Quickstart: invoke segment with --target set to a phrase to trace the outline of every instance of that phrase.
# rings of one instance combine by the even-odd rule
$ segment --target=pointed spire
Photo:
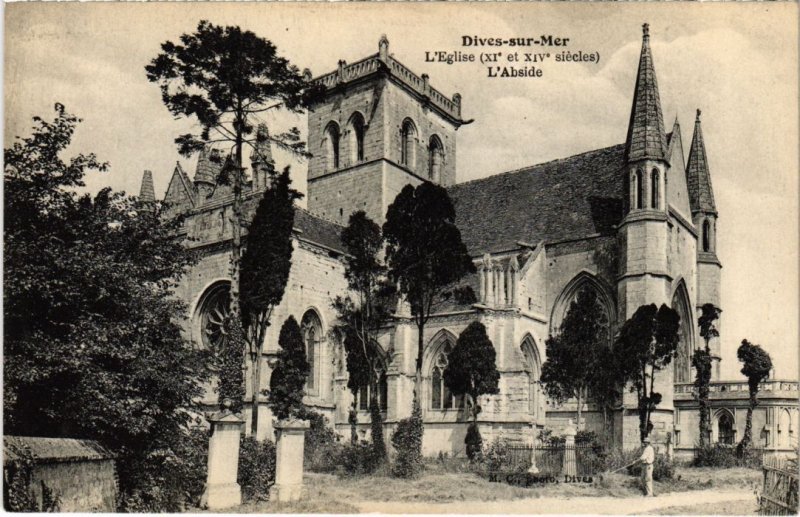
[[[707,158],[702,132],[700,118],[701,112],[698,108],[697,112],[693,136],[686,170],[690,204],[692,212],[703,211],[716,212],[714,197],[710,174],[708,167]]]
[[[139,196],[139,200],[143,202],[152,203],[156,201],[152,174],[151,170],[145,170],[143,174]]]
[[[212,185],[216,185],[216,179],[219,167],[217,163],[212,162],[212,155],[216,154],[216,150],[207,147],[200,151],[194,179],[195,184],[204,183]]]
[[[269,164],[275,164],[272,155],[270,137],[268,127],[266,124],[262,123],[257,126],[256,143],[251,153],[250,157],[254,168],[258,165]]]
[[[626,143],[626,154],[628,161],[633,161],[645,159],[667,160],[667,149],[662,112],[652,54],[649,43],[649,26],[646,22],[643,26],[643,39],[637,76]]]

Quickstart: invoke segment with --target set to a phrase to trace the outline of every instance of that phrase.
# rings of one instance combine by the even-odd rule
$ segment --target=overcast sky
[[[273,41],[282,55],[317,75],[333,70],[339,58],[351,62],[376,52],[381,33],[389,37],[391,53],[416,73],[429,73],[431,84],[447,96],[461,92],[463,116],[476,121],[458,130],[457,181],[465,181],[625,141],[643,22],[650,22],[651,41],[667,131],[678,117],[687,156],[696,108],[703,109],[703,129],[719,214],[718,253],[723,264],[722,303],[723,377],[741,379],[734,351],[743,337],[763,345],[772,354],[779,377],[798,378],[798,62],[797,3],[590,4],[390,5],[342,4],[157,4],[15,3],[5,5],[5,146],[17,135],[27,134],[34,115],[52,118],[55,101],[85,120],[76,131],[71,152],[94,152],[112,165],[109,173],[86,178],[92,192],[106,185],[137,194],[143,169],[153,170],[157,195],[163,195],[177,159],[193,174],[194,161],[178,157],[173,139],[196,126],[190,121],[174,119],[162,104],[158,88],[146,80],[144,67],[159,51],[159,44],[195,29],[199,20],[241,26]],[[570,38],[570,51],[600,52],[600,64],[546,64],[542,79],[488,79],[483,65],[424,63],[425,51],[480,51],[461,46],[461,37],[538,37],[541,33]],[[277,116],[265,120],[275,128],[292,122],[305,132],[305,120]],[[305,189],[305,163],[292,165],[296,186]],[[278,154],[279,165],[289,158]]]

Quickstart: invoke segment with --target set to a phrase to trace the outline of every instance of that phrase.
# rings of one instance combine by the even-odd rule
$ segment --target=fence
[[[798,478],[797,461],[778,457],[766,457],[762,468],[764,477],[762,490],[759,499],[759,515],[796,515],[798,511]]]
[[[601,447],[584,444],[579,444],[572,446],[562,445],[539,446],[535,447],[528,445],[516,445],[508,447],[508,456],[507,461],[508,469],[514,472],[526,472],[531,466],[532,453],[535,454],[535,463],[540,475],[558,476],[564,473],[564,459],[569,451],[574,451],[577,476],[591,476],[602,470],[603,461],[602,456],[603,452]]]

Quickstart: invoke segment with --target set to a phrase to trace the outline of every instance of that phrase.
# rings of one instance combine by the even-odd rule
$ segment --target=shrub
[[[419,403],[415,398],[411,417],[399,421],[396,428],[391,437],[392,443],[397,452],[392,471],[394,476],[404,478],[412,478],[421,472],[423,466],[421,453],[423,430],[421,411]]]
[[[377,455],[372,444],[368,442],[360,442],[362,443],[347,445],[342,447],[337,458],[338,467],[336,469],[339,474],[345,476],[359,476],[369,474],[375,471],[382,462],[381,458]]]
[[[297,417],[310,422],[310,427],[305,436],[304,453],[304,466],[305,470],[316,472],[333,472],[336,468],[336,459],[341,448],[337,444],[338,438],[335,432],[329,427],[327,418],[316,412],[304,408]]]
[[[483,441],[478,427],[475,423],[471,423],[468,428],[465,439],[466,451],[467,456],[471,462],[473,462],[480,459],[483,445]]]
[[[482,469],[484,473],[505,472],[503,473],[526,472],[530,465],[530,459],[511,454],[508,442],[498,439],[494,439],[483,453]]]
[[[275,481],[276,453],[274,444],[269,439],[260,442],[250,436],[240,438],[239,463],[237,481],[241,487],[243,499],[245,501],[269,501],[269,490]]]
[[[695,455],[691,466],[698,467],[707,467],[728,468],[739,467],[760,468],[762,463],[762,453],[759,449],[747,448],[738,452],[736,445],[712,444],[698,445],[695,450]]]

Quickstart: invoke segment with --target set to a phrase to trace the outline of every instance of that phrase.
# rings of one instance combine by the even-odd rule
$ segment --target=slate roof
[[[451,186],[448,191],[456,210],[456,223],[462,234],[462,238],[472,256],[519,248],[518,241],[535,244],[543,240],[552,241],[610,233],[623,216],[625,145],[621,144],[530,167]]]
[[[153,181],[152,172],[148,170],[144,170],[139,196],[139,200],[143,202],[154,202],[156,201]]]
[[[697,110],[697,114],[691,146],[686,170],[687,180],[687,187],[689,192],[690,204],[692,212],[701,211],[707,211],[716,213],[712,184],[707,162],[707,157],[702,134],[700,119],[701,110]]]
[[[341,240],[341,234],[343,227],[333,222],[317,217],[304,209],[298,208],[295,212],[295,219],[294,226],[302,232],[299,237],[343,253],[346,252]]]
[[[631,161],[645,159],[667,159],[667,146],[662,112],[652,55],[649,44],[649,31],[648,24],[643,24],[643,40],[626,143],[626,157]]]

